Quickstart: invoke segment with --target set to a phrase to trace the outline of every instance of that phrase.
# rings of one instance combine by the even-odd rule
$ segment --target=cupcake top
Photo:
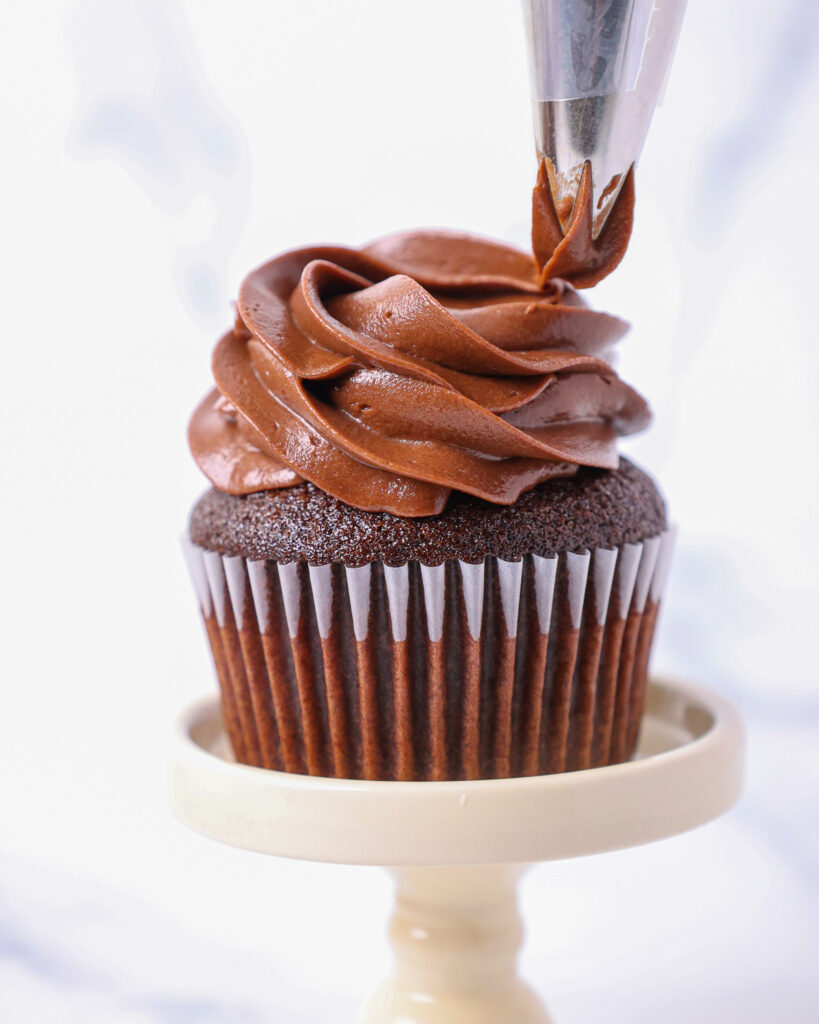
[[[651,478],[623,457],[616,472],[581,468],[572,479],[553,479],[521,495],[514,506],[493,505],[455,491],[441,515],[430,517],[399,517],[389,513],[359,510],[334,498],[309,483],[238,497],[210,488],[192,510],[189,537],[200,548],[254,560],[272,559],[280,563],[302,562],[317,565],[339,562],[351,568],[379,560],[388,566],[401,566],[412,560],[433,566],[452,559],[475,563],[491,556],[514,562],[529,553],[548,558],[565,551],[620,548],[660,534],[667,527],[664,502]]]
[[[237,496],[290,487],[306,481],[353,507],[411,517],[440,514],[453,491],[505,506],[542,481],[575,474],[580,467],[617,469],[616,437],[641,429],[650,419],[646,401],[618,377],[610,363],[612,347],[628,328],[619,318],[590,310],[576,290],[596,283],[620,261],[630,234],[634,192],[631,172],[599,237],[593,240],[590,179],[586,168],[570,215],[560,218],[542,165],[533,200],[533,256],[497,242],[441,231],[417,231],[390,236],[358,249],[323,246],[286,252],[247,276],[240,290],[235,326],[217,344],[213,358],[215,385],[194,413],[188,432],[194,459],[217,489]]]

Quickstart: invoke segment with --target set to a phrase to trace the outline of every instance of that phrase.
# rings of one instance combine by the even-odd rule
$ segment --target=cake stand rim
[[[423,782],[351,780],[290,774],[230,762],[196,741],[192,734],[219,713],[216,695],[193,701],[178,715],[168,769],[171,810],[184,824],[216,840],[245,849],[291,858],[331,862],[391,866],[508,863],[563,859],[639,845],[695,828],[727,811],[740,796],[744,764],[745,735],[741,716],[729,699],[689,682],[654,676],[649,685],[650,701],[683,702],[710,715],[712,724],[699,735],[637,761],[553,775],[490,780]]]

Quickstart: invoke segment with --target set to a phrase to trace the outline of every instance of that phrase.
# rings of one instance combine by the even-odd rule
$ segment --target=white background
[[[378,870],[279,862],[219,847],[181,829],[167,813],[163,764],[171,721],[181,704],[214,686],[208,656],[176,541],[203,483],[184,443],[187,416],[209,383],[209,353],[245,271],[286,247],[311,242],[357,243],[403,226],[450,225],[526,244],[534,166],[521,16],[515,0],[321,0],[215,3],[202,0],[76,0],[5,8],[0,58],[5,145],[1,216],[3,303],[1,620],[5,626],[0,757],[0,1021],[127,1024],[351,1020],[357,1000],[389,966],[383,936],[390,884]],[[639,167],[636,226],[628,257],[590,299],[635,325],[621,347],[620,372],[650,398],[657,414],[651,431],[625,448],[658,475],[682,531],[656,664],[723,690],[744,707],[751,735],[748,793],[737,811],[703,830],[647,848],[532,870],[523,889],[528,931],[523,967],[561,1022],[814,1022],[819,1015],[815,962],[819,880],[819,692],[816,684],[819,313],[816,264],[819,95],[819,6],[811,0],[692,0],[667,93]]]

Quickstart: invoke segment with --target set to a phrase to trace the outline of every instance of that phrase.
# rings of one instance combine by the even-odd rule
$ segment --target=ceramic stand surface
[[[517,880],[526,864],[616,850],[674,835],[713,819],[733,805],[740,792],[743,770],[743,728],[737,711],[723,699],[693,686],[656,680],[650,685],[639,750],[634,760],[622,765],[542,777],[464,782],[375,782],[322,779],[236,765],[229,751],[215,697],[194,704],[180,718],[170,765],[171,806],[179,820],[209,837],[246,849],[290,858],[392,867],[396,877],[396,904],[389,930],[395,956],[394,974],[368,1002],[358,1018],[359,1024],[547,1024],[551,1020],[533,992],[517,975],[516,960],[523,933],[516,901]]]

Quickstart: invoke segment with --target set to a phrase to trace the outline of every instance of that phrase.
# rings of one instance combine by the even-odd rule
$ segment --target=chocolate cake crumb
[[[415,559],[430,566],[452,558],[476,563],[491,555],[513,562],[529,552],[549,558],[563,551],[580,551],[597,547],[611,548],[655,536],[667,527],[664,501],[650,477],[624,458],[617,471],[582,469],[572,478],[554,478],[527,492],[511,506],[495,505],[467,495],[454,494],[443,513],[434,517],[402,518],[386,512],[371,512],[353,508],[307,483],[284,489],[236,497],[211,488],[198,502],[190,515],[190,537],[198,546],[224,554],[285,562],[304,561],[316,565],[338,562],[353,567],[376,561],[398,566]]]

